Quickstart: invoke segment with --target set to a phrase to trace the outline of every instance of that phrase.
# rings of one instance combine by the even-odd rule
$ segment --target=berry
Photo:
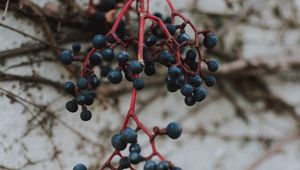
[[[208,75],[205,79],[205,82],[208,87],[212,87],[216,84],[216,80],[214,76],[209,75],[209,77]]]
[[[71,52],[72,51],[66,50],[62,52],[60,56],[61,62],[66,65],[70,65],[71,64],[73,60],[73,56]]]
[[[191,49],[187,51],[186,55],[186,59],[188,62],[192,62],[195,61],[196,57],[197,57],[197,53],[192,49]]]
[[[141,147],[138,143],[134,143],[130,145],[129,151],[131,152],[135,152],[140,153],[141,151]]]
[[[71,94],[74,94],[75,90],[75,86],[73,82],[68,81],[68,82],[65,83],[64,88],[65,91]]]
[[[120,168],[123,169],[129,168],[131,164],[129,157],[124,157],[120,159],[119,164]]]
[[[88,85],[88,80],[86,78],[82,77],[77,81],[77,82],[76,86],[81,90],[87,89]]]
[[[198,75],[194,75],[189,78],[189,82],[192,86],[197,87],[199,87],[200,86],[202,82],[202,78]]]
[[[117,4],[116,0],[101,0],[99,6],[98,4],[98,9],[99,11],[103,11],[106,12],[115,8],[116,8]]]
[[[157,42],[157,37],[154,35],[150,35],[146,40],[145,44],[148,46],[152,46],[156,44]]]
[[[121,140],[125,143],[136,143],[137,141],[137,134],[132,128],[128,127],[124,129],[121,133]]]
[[[129,58],[128,53],[126,51],[122,51],[118,53],[117,58],[119,63],[123,63],[123,64],[127,62]]]
[[[170,92],[175,92],[179,89],[178,88],[177,86],[167,85],[167,90]]]
[[[74,101],[70,101],[66,103],[66,108],[68,111],[73,113],[77,111],[78,110],[78,106],[76,102]]]
[[[156,69],[155,69],[154,65],[151,65],[147,66],[146,64],[144,71],[147,76],[151,76],[155,74],[156,73]]]
[[[199,88],[194,89],[194,93],[193,98],[195,101],[200,102],[204,100],[206,98],[207,94],[207,90],[206,89],[202,87],[197,87]]]
[[[212,72],[216,72],[219,68],[219,64],[218,61],[214,60],[209,61],[208,64],[207,62],[208,70]]]
[[[217,45],[218,41],[218,37],[213,33],[210,33],[206,34],[203,41],[203,45],[208,49],[212,49]]]
[[[160,55],[160,62],[165,65],[169,64],[169,63],[173,62],[174,59],[171,53],[167,51],[163,51]]]
[[[99,52],[95,52],[91,55],[90,60],[90,64],[93,65],[97,65],[101,64],[102,60],[102,57],[100,53]]]
[[[99,49],[100,49],[104,48],[106,44],[105,39],[105,37],[103,35],[99,34],[98,34],[94,36],[92,43],[94,48]]]
[[[133,86],[136,90],[140,90],[144,88],[145,84],[144,80],[140,78],[137,78],[133,80]]]
[[[179,76],[181,72],[180,68],[176,66],[171,66],[173,67],[169,67],[168,72],[168,74],[171,76],[169,77],[173,77],[174,78]]]
[[[73,43],[72,46],[73,53],[77,54],[78,53],[79,53],[81,49],[81,45],[78,43]]]
[[[184,96],[191,96],[193,92],[193,87],[189,84],[184,84],[181,88],[181,94]]]
[[[104,65],[106,66],[102,66],[101,69],[101,76],[103,77],[107,77],[108,74],[112,69],[110,65]]]
[[[178,167],[174,167],[174,168],[171,169],[173,170],[182,170],[182,169]]]
[[[114,53],[112,49],[111,48],[107,48],[105,49],[101,52],[103,59],[104,60],[109,62],[113,60],[114,56]]]
[[[164,21],[166,24],[171,24],[172,22],[172,18],[169,16],[165,18]]]
[[[195,101],[193,97],[189,96],[190,97],[185,97],[185,100],[184,101],[187,106],[193,106],[195,103]]]
[[[156,170],[156,166],[157,166],[155,162],[156,161],[150,160],[149,160],[145,163],[144,168],[144,170]]]
[[[133,164],[137,164],[141,161],[141,157],[139,153],[137,152],[132,152],[129,154],[130,162]]]
[[[135,74],[138,74],[142,72],[143,71],[143,67],[141,63],[136,60],[134,60],[130,62],[128,67],[131,72]]]
[[[87,170],[86,166],[83,164],[78,164],[74,166],[73,170]]]
[[[171,122],[173,123],[168,124],[167,129],[167,134],[171,139],[175,139],[179,138],[182,132],[182,128],[181,125],[175,122]]]
[[[181,33],[177,38],[178,43],[180,43],[180,44],[186,41],[189,41],[190,39],[189,35],[186,33]]]
[[[81,120],[85,121],[89,121],[92,117],[92,113],[88,110],[83,110],[80,115]]]
[[[98,79],[96,75],[93,75],[90,80],[90,85],[94,88],[95,88],[100,84],[100,80]]]
[[[127,145],[128,144],[124,143],[121,139],[121,135],[119,134],[117,134],[113,136],[111,140],[112,146],[117,150],[121,151],[125,149]]]
[[[161,161],[157,166],[157,170],[168,170],[169,168],[169,163],[165,161]]]
[[[161,19],[162,19],[162,14],[158,12],[155,12],[153,15]]]
[[[176,26],[171,24],[166,24],[166,27],[169,32],[171,35],[175,35],[176,33]]]
[[[121,72],[122,71],[116,70],[111,70],[108,74],[108,79],[111,83],[116,84],[120,83],[122,81],[123,77],[123,76]]]

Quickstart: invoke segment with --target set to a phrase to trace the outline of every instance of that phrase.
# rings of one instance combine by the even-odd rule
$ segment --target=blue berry
[[[189,62],[191,62],[195,61],[195,60],[197,56],[197,52],[196,54],[195,50],[191,49],[187,51],[186,56],[186,60]]]
[[[193,99],[198,102],[199,102],[203,101],[206,97],[207,95],[207,91],[206,89],[202,87],[197,87],[199,88],[195,88],[194,91]]]
[[[212,87],[216,84],[216,80],[214,76],[209,75],[209,77],[208,75],[205,79],[205,82],[208,87]]]
[[[125,149],[127,145],[127,144],[121,140],[121,135],[119,134],[117,134],[113,136],[111,140],[112,146],[117,150],[121,151]]]
[[[94,88],[95,88],[100,84],[100,80],[98,79],[96,75],[93,75],[90,79],[90,85]]]
[[[92,117],[92,113],[88,110],[83,110],[80,115],[81,120],[85,121],[89,121]]]
[[[144,80],[140,78],[135,78],[133,81],[133,86],[136,90],[140,90],[144,88],[145,84]]]
[[[132,152],[129,154],[130,162],[133,164],[137,164],[141,161],[141,157],[139,153],[137,152]]]
[[[130,145],[129,151],[131,152],[135,152],[140,153],[141,151],[141,147],[138,143],[134,143]]]
[[[171,76],[169,77],[175,78],[179,76],[181,72],[180,68],[176,66],[173,66],[168,68],[168,74]]]
[[[123,77],[123,76],[121,72],[122,71],[116,70],[111,70],[108,74],[108,79],[111,83],[116,84],[120,83],[122,81]]]
[[[98,65],[102,63],[102,57],[100,53],[98,52],[94,52],[90,58],[90,61],[91,65]]]
[[[117,4],[116,0],[101,0],[99,5],[98,6],[98,10],[101,11],[107,12],[108,11],[116,8]]]
[[[166,24],[166,27],[167,29],[171,35],[175,35],[176,31],[176,26],[171,24]]]
[[[182,128],[181,125],[175,122],[171,122],[173,123],[168,124],[167,129],[167,134],[171,139],[175,139],[179,138],[182,132]]]
[[[170,92],[175,92],[179,89],[178,88],[177,86],[167,85],[167,90]]]
[[[121,140],[125,143],[136,143],[137,141],[137,134],[132,128],[128,127],[124,129],[121,133]]]
[[[165,65],[166,65],[172,62],[174,59],[171,53],[167,51],[163,51],[160,55],[160,62]]]
[[[101,76],[103,77],[107,77],[108,74],[112,69],[110,65],[104,65],[106,66],[101,66]]]
[[[120,159],[119,164],[120,168],[123,169],[129,168],[131,164],[130,159],[129,157],[124,157]]]
[[[162,19],[162,14],[158,12],[155,12],[153,15],[161,19]]]
[[[184,96],[192,96],[193,91],[193,87],[189,84],[184,84],[181,88],[181,94]]]
[[[78,110],[78,106],[76,102],[74,101],[70,101],[66,103],[66,108],[68,111],[73,113],[77,111]]]
[[[77,54],[78,53],[79,53],[81,49],[81,45],[78,43],[73,43],[72,46],[73,53]]]
[[[218,41],[218,37],[213,33],[210,33],[206,34],[203,41],[203,45],[208,49],[212,49],[217,45]]]
[[[123,63],[123,64],[127,62],[129,58],[128,53],[125,51],[120,51],[117,56],[118,61],[119,63]]]
[[[86,78],[82,77],[77,81],[76,87],[77,86],[80,90],[84,90],[87,89],[88,85],[88,80]]]
[[[143,71],[143,67],[141,63],[139,61],[135,60],[134,60],[130,62],[128,67],[131,72],[135,74],[138,74],[142,72]]]
[[[216,72],[219,68],[219,64],[218,61],[214,60],[209,61],[208,64],[207,62],[208,70],[212,72]]]
[[[83,96],[84,96],[84,102],[83,103],[89,106],[90,105],[92,105],[94,101],[94,97],[88,92],[80,94]]]
[[[168,170],[169,168],[169,163],[166,161],[161,161],[157,166],[157,170]]]
[[[200,86],[202,82],[202,78],[198,75],[194,75],[189,78],[189,82],[192,86],[197,87],[199,87]]]
[[[144,71],[147,76],[151,76],[155,74],[156,72],[155,66],[153,65],[151,65],[147,66],[146,64]]]
[[[65,83],[64,88],[64,89],[67,93],[74,94],[75,90],[75,86],[73,82],[68,81],[68,82]]]
[[[70,65],[72,63],[73,59],[73,55],[71,51],[67,50],[66,50],[62,52],[60,56],[61,62],[66,65]]]
[[[191,40],[190,39],[189,35],[186,33],[181,33],[177,38],[178,43],[180,43],[180,44],[184,42]]]
[[[191,96],[187,97],[186,96],[184,101],[187,106],[193,106],[195,103],[195,99]]]
[[[77,104],[82,105],[84,105],[85,104],[87,100],[85,95],[80,95],[76,97],[76,100]]]
[[[150,160],[149,160],[145,163],[144,168],[144,170],[156,170],[156,166],[157,166],[155,162],[156,161]]]
[[[108,62],[112,61],[114,58],[114,53],[112,49],[111,48],[107,48],[105,49],[101,52],[103,60],[107,61]]]
[[[100,49],[104,48],[106,44],[105,39],[105,37],[103,35],[99,34],[98,34],[94,36],[92,43],[94,48],[99,49]]]
[[[171,24],[172,22],[172,18],[169,16],[165,18],[164,21],[166,24]]]
[[[157,37],[155,35],[151,35],[148,37],[147,38],[145,42],[146,45],[149,46],[154,46],[157,42]]]
[[[78,164],[74,166],[73,170],[87,170],[86,166],[83,164]]]

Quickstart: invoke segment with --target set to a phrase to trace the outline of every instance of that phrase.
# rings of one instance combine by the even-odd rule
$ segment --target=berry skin
[[[179,76],[181,72],[180,68],[176,66],[171,66],[173,67],[169,67],[168,70],[168,74],[169,74],[171,78],[175,78]]]
[[[112,61],[114,58],[114,53],[112,49],[111,48],[107,48],[105,49],[101,52],[103,60],[107,61],[108,62]]]
[[[74,94],[75,90],[75,86],[74,83],[69,81],[70,82],[66,82],[64,86],[64,90],[69,93],[72,94]]]
[[[150,160],[149,160],[145,163],[144,168],[144,170],[156,170],[156,166],[157,166],[155,162],[156,161]]]
[[[167,90],[170,92],[175,92],[179,89],[178,88],[177,86],[167,85]]]
[[[102,63],[102,57],[100,53],[99,52],[95,52],[91,55],[90,60],[91,65],[95,65],[93,66],[98,65]]]
[[[181,88],[181,94],[184,96],[189,97],[187,96],[192,96],[193,91],[193,87],[189,84],[184,84]]]
[[[106,44],[105,37],[103,36],[104,35],[98,34],[94,36],[92,43],[94,48],[99,49],[100,49],[104,48]]]
[[[100,84],[100,80],[98,79],[96,75],[93,75],[90,80],[90,85],[94,88],[95,88]]]
[[[140,154],[137,152],[131,152],[129,155],[130,160],[132,164],[138,164],[140,162],[141,158]]]
[[[60,56],[61,62],[66,65],[70,65],[71,64],[73,60],[73,56],[71,51],[67,50],[66,50],[62,52]]]
[[[195,99],[193,97],[189,96],[190,97],[185,97],[185,100],[184,101],[187,106],[193,106],[195,103]]]
[[[117,134],[113,136],[111,140],[112,146],[117,150],[121,151],[125,149],[127,145],[128,144],[124,143],[121,139],[121,135],[119,134]]]
[[[195,61],[196,57],[197,57],[197,53],[192,49],[191,49],[187,51],[186,55],[186,59],[188,62],[192,62]]]
[[[147,66],[146,64],[144,71],[147,76],[151,76],[155,74],[156,73],[156,69],[155,69],[154,65],[151,65]]]
[[[169,17],[166,17],[164,20],[165,23],[167,24],[171,24],[172,23],[172,19],[169,15]]]
[[[118,53],[117,58],[119,63],[123,63],[123,64],[127,62],[129,58],[128,53],[126,51],[122,51]]]
[[[189,82],[192,86],[197,87],[199,87],[200,86],[202,82],[202,78],[198,75],[193,75],[195,76],[191,76],[189,79]]]
[[[160,55],[160,62],[165,65],[169,64],[169,63],[173,62],[174,59],[171,53],[167,51],[163,51]]]
[[[202,87],[197,87],[199,88],[194,89],[194,93],[193,98],[195,101],[200,102],[204,100],[206,98],[207,94],[207,90],[206,89]]]
[[[161,161],[157,166],[157,170],[168,170],[169,168],[169,163],[165,161]]]
[[[121,140],[125,143],[136,143],[137,141],[137,134],[132,128],[128,127],[124,129],[121,133]]]
[[[87,89],[88,85],[88,80],[86,78],[82,77],[77,81],[76,87],[77,86],[80,90],[84,90]]]
[[[175,139],[179,138],[182,132],[182,128],[181,125],[175,122],[171,122],[173,123],[169,123],[167,127],[167,134],[171,139]]]
[[[135,152],[140,153],[141,151],[141,147],[138,143],[134,143],[130,145],[129,152]]]
[[[144,80],[140,78],[135,78],[133,81],[133,86],[136,90],[140,90],[144,88],[145,84]]]
[[[214,60],[209,61],[208,64],[207,62],[208,70],[212,72],[216,72],[219,68],[219,64],[218,61]]]
[[[77,111],[78,110],[78,106],[76,102],[74,101],[70,101],[66,103],[66,108],[68,111],[73,113]]]
[[[129,157],[124,157],[120,159],[119,164],[120,168],[123,169],[129,168],[131,164]]]
[[[73,43],[72,46],[73,53],[77,54],[78,53],[79,53],[81,49],[81,45],[78,43]]]
[[[157,42],[157,37],[155,35],[151,35],[146,39],[145,44],[148,46],[154,46]]]
[[[80,115],[81,120],[85,121],[89,121],[92,117],[92,113],[88,110],[83,110]]]
[[[171,35],[175,35],[176,33],[176,26],[171,24],[166,24],[166,27],[169,32]]]
[[[181,33],[177,38],[178,43],[180,43],[180,44],[186,41],[189,41],[190,39],[189,35],[186,33]]]
[[[111,83],[116,84],[120,83],[122,81],[123,77],[123,76],[121,72],[122,71],[116,70],[111,70],[108,74],[108,79]]]
[[[162,19],[162,14],[158,12],[155,12],[153,15],[161,19]]]
[[[102,66],[101,69],[101,76],[103,77],[107,77],[108,74],[112,69],[110,65],[104,65],[106,66]]]
[[[208,75],[205,79],[205,82],[208,87],[212,87],[216,84],[216,80],[214,76],[209,75],[209,77]]]
[[[206,34],[203,41],[203,45],[208,49],[212,49],[217,45],[218,41],[218,37],[213,33],[210,33]]]
[[[130,62],[128,67],[131,72],[135,74],[138,74],[142,72],[143,71],[143,67],[141,63],[136,60],[134,60]]]
[[[73,170],[87,170],[86,166],[83,164],[78,164],[74,166]]]

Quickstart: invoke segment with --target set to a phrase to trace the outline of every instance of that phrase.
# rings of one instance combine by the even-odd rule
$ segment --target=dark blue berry
[[[181,94],[184,96],[192,96],[193,91],[193,87],[189,84],[184,84],[181,88]]]
[[[168,170],[169,168],[169,163],[166,161],[161,161],[157,166],[157,170]]]
[[[70,101],[66,103],[66,108],[68,111],[73,113],[77,111],[78,110],[78,106],[76,102],[74,101]]]
[[[95,88],[100,84],[100,80],[98,79],[96,75],[93,75],[90,79],[90,85],[94,88]]]
[[[66,82],[64,86],[64,89],[67,93],[74,94],[75,90],[75,86],[74,83],[69,81],[70,82]]]
[[[193,99],[198,102],[199,102],[203,101],[206,97],[207,95],[207,91],[206,89],[202,87],[197,87],[199,88],[195,88],[194,91]]]
[[[120,83],[122,81],[123,77],[123,76],[121,72],[122,71],[116,70],[111,70],[108,74],[108,79],[111,83],[116,84]]]
[[[104,48],[106,44],[105,37],[103,36],[104,35],[98,34],[94,36],[92,43],[94,48],[99,49],[100,49]]]
[[[173,85],[167,85],[167,90],[170,92],[176,92],[178,89],[178,87]]]
[[[121,140],[125,143],[136,143],[137,141],[137,134],[132,128],[128,127],[124,129],[121,133]]]
[[[159,12],[155,12],[153,15],[161,19],[162,19],[162,14]]]
[[[141,151],[141,147],[138,143],[134,143],[130,145],[129,151],[131,152],[135,152],[140,153]]]
[[[80,95],[76,97],[76,100],[77,104],[82,105],[84,105],[85,104],[87,100],[85,95]]]
[[[121,169],[125,169],[130,167],[131,164],[130,159],[129,157],[125,157],[121,158],[119,162],[119,166]]]
[[[197,56],[197,52],[196,54],[195,50],[191,49],[187,51],[186,56],[186,60],[189,62],[191,62],[195,61],[195,60]]]
[[[112,49],[111,48],[107,48],[105,49],[101,52],[103,60],[107,61],[108,62],[112,61],[114,58],[114,53]]]
[[[111,140],[112,146],[117,150],[121,151],[125,149],[127,145],[127,144],[121,140],[121,135],[119,134],[117,134],[113,136]]]
[[[172,22],[172,18],[169,16],[165,18],[164,21],[166,24],[171,24]]]
[[[72,46],[73,53],[77,54],[78,53],[79,53],[81,49],[81,45],[78,43],[73,43]]]
[[[132,152],[129,154],[130,162],[133,164],[137,164],[141,161],[141,157],[139,153],[137,152]]]
[[[156,44],[157,42],[157,37],[155,35],[151,35],[148,37],[147,38],[145,42],[146,45],[148,46],[152,46]]]
[[[149,160],[145,163],[144,168],[144,170],[156,170],[156,166],[157,166],[155,162],[156,161],[150,160]]]
[[[81,120],[85,121],[89,121],[92,117],[92,113],[88,110],[83,110],[80,115]]]
[[[143,71],[143,67],[141,63],[139,61],[135,60],[134,60],[130,62],[128,67],[131,72],[135,74],[138,74],[142,72]]]
[[[150,66],[145,66],[145,67],[144,71],[147,76],[151,76],[155,74],[156,72],[155,66],[153,65],[148,65]]]
[[[212,49],[217,45],[218,41],[218,37],[213,33],[210,33],[206,34],[203,41],[203,45],[208,49]]]
[[[92,105],[94,101],[94,97],[88,92],[80,94],[83,96],[84,96],[84,104],[88,105],[88,106]]]
[[[219,68],[219,64],[218,61],[214,60],[210,60],[207,64],[208,68],[208,70],[212,72],[216,72]]]
[[[74,166],[73,170],[87,170],[86,166],[83,164],[78,164]]]
[[[202,82],[202,78],[198,75],[194,75],[189,78],[189,82],[192,86],[197,87],[199,87],[200,86]]]
[[[73,59],[73,55],[71,51],[67,50],[66,50],[62,52],[60,56],[61,62],[66,65],[70,65],[72,63]]]
[[[106,66],[101,66],[101,76],[103,77],[107,77],[108,74],[112,69],[110,65],[104,65]]]
[[[78,78],[80,79],[78,80],[76,85],[80,90],[84,90],[87,89],[89,83],[87,79],[83,77],[80,77],[82,78]]]
[[[180,124],[175,122],[171,122],[173,123],[168,124],[167,129],[167,134],[171,139],[175,139],[179,138],[182,132],[182,128]]]
[[[174,59],[171,53],[167,51],[163,51],[160,55],[160,62],[165,65],[166,65],[172,62]]]
[[[117,58],[119,63],[123,63],[123,64],[127,62],[129,58],[129,56],[127,52],[125,51],[120,51],[117,56]]]
[[[186,33],[181,33],[177,38],[178,43],[180,43],[180,44],[184,42],[191,40],[190,39],[189,35]]]
[[[97,8],[98,8],[99,11],[102,11],[107,12],[108,11],[116,8],[117,4],[116,0],[101,0],[100,3]]]
[[[181,72],[181,69],[180,68],[176,66],[173,66],[168,68],[168,73],[170,77],[175,78],[179,76]]]
[[[140,90],[144,88],[145,84],[144,80],[140,78],[135,78],[133,81],[133,86],[136,90]]]
[[[176,31],[176,26],[171,24],[166,24],[166,27],[167,29],[171,35],[175,35]]]
[[[91,65],[98,65],[102,63],[102,57],[100,53],[98,52],[94,52],[90,58],[90,61]]]
[[[193,97],[191,96],[187,97],[186,96],[184,101],[187,106],[193,106],[195,103],[195,101]]]
[[[216,84],[216,80],[214,76],[209,75],[209,77],[208,75],[205,79],[205,82],[208,87],[212,87]]]

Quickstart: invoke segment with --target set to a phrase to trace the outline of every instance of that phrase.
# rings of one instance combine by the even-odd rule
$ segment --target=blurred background
[[[159,150],[170,160],[186,170],[300,170],[300,59],[299,55],[300,49],[300,0],[172,0],[175,7],[194,22],[201,29],[211,28],[219,37],[219,45],[215,50],[205,52],[205,56],[218,59],[222,65],[217,75],[217,87],[209,89],[209,96],[205,101],[192,107],[185,106],[183,98],[178,92],[174,94],[167,93],[163,80],[165,74],[146,80],[146,89],[138,94],[137,114],[147,127],[159,126],[164,128],[168,122],[177,121],[183,125],[183,137],[175,141],[162,137],[157,142]],[[77,162],[85,163],[91,169],[97,169],[112,152],[110,141],[112,135],[117,132],[128,110],[131,84],[124,82],[119,85],[104,84],[99,88],[97,100],[90,109],[94,112],[92,120],[88,122],[81,121],[78,113],[70,114],[65,109],[65,103],[72,98],[63,92],[63,83],[70,79],[74,81],[78,78],[79,65],[66,67],[59,63],[55,49],[49,48],[45,42],[55,43],[61,47],[70,49],[72,42],[82,42],[88,45],[93,34],[82,31],[76,16],[80,15],[79,11],[85,9],[87,0],[16,0],[11,2],[4,20],[0,20],[0,170],[9,170],[72,169]],[[163,0],[153,0],[152,9],[168,14],[167,6]],[[140,137],[146,153],[149,148],[146,139]],[[4,12],[6,0],[0,0],[0,13]],[[59,9],[57,14],[57,4]]]

